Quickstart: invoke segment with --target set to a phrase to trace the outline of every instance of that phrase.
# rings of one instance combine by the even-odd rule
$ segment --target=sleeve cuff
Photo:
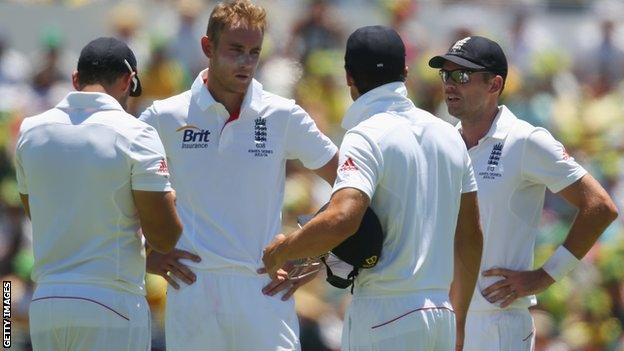
[[[336,153],[339,149],[334,145],[332,143],[331,148],[327,149],[326,153],[312,162],[305,162],[304,165],[307,168],[311,170],[315,170],[320,168],[327,164]]]
[[[585,175],[587,174],[587,171],[583,168],[581,167],[573,173],[564,179],[559,182],[552,185],[548,186],[549,190],[553,192],[553,193],[557,193],[577,181]]]

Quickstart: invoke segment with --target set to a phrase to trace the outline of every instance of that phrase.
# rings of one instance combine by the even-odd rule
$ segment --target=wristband
[[[556,281],[560,280],[577,266],[581,261],[577,258],[568,250],[561,244],[556,250],[550,258],[546,261],[542,267],[543,270]]]

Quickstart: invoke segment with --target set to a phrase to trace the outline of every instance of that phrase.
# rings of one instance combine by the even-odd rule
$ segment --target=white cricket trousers
[[[406,350],[421,351],[455,351],[455,317],[449,303],[445,304],[423,305],[420,300],[416,305],[413,297],[385,297],[354,298],[348,308],[345,318],[342,337],[342,351],[402,351]]]
[[[34,351],[149,351],[151,347],[150,314],[147,302],[143,296],[108,288],[77,284],[45,284],[37,287],[29,308],[30,335]]]
[[[469,311],[467,318],[464,345],[464,351],[530,351],[534,350],[535,335],[535,329],[532,317],[527,309],[512,309],[508,310],[484,311]]]
[[[235,272],[195,270],[197,279],[191,286],[181,283],[180,291],[168,286],[165,322],[167,351],[275,351],[300,350],[298,320],[295,312],[293,299],[281,301],[282,292],[274,296],[265,296],[260,289],[270,282],[269,276],[246,272]]]

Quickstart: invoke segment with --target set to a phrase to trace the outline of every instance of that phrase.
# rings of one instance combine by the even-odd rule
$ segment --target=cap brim
[[[142,86],[139,78],[138,75],[135,75],[137,86],[135,90],[130,92],[130,96],[135,97],[137,97],[141,95],[142,91]]]
[[[442,68],[445,62],[449,61],[464,67],[472,69],[484,69],[485,67],[474,63],[468,60],[455,55],[449,54],[445,54],[447,55],[436,56],[429,60],[429,66],[433,68]]]

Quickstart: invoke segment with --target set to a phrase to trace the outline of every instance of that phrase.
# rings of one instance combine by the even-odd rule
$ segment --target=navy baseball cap
[[[392,28],[385,26],[376,25],[362,27],[358,29],[349,36],[346,46],[345,61],[345,68],[350,71],[355,71],[384,76],[395,75],[402,75],[405,68],[405,46],[399,34]]]
[[[142,88],[138,75],[136,57],[130,48],[123,42],[117,39],[110,37],[100,37],[88,43],[81,51],[77,67],[78,72],[95,72],[104,70],[115,72],[122,72],[135,73],[131,87],[130,96],[141,96]]]
[[[487,38],[479,36],[470,36],[457,41],[451,46],[446,54],[433,57],[428,63],[431,68],[442,68],[445,61],[449,61],[464,67],[477,70],[483,70],[498,74],[505,79],[508,71],[508,66],[506,57],[500,45],[493,41]]]
[[[351,285],[358,274],[360,269],[366,269],[375,267],[380,260],[383,245],[384,233],[378,217],[372,209],[368,207],[364,215],[357,232],[330,251],[341,260],[353,266],[353,270],[349,274],[347,279],[341,278],[333,275],[330,267],[326,263],[327,277],[327,281],[334,286],[343,289]],[[329,204],[325,204],[317,212],[314,216],[297,216],[298,225],[303,226],[315,216],[326,209]]]

